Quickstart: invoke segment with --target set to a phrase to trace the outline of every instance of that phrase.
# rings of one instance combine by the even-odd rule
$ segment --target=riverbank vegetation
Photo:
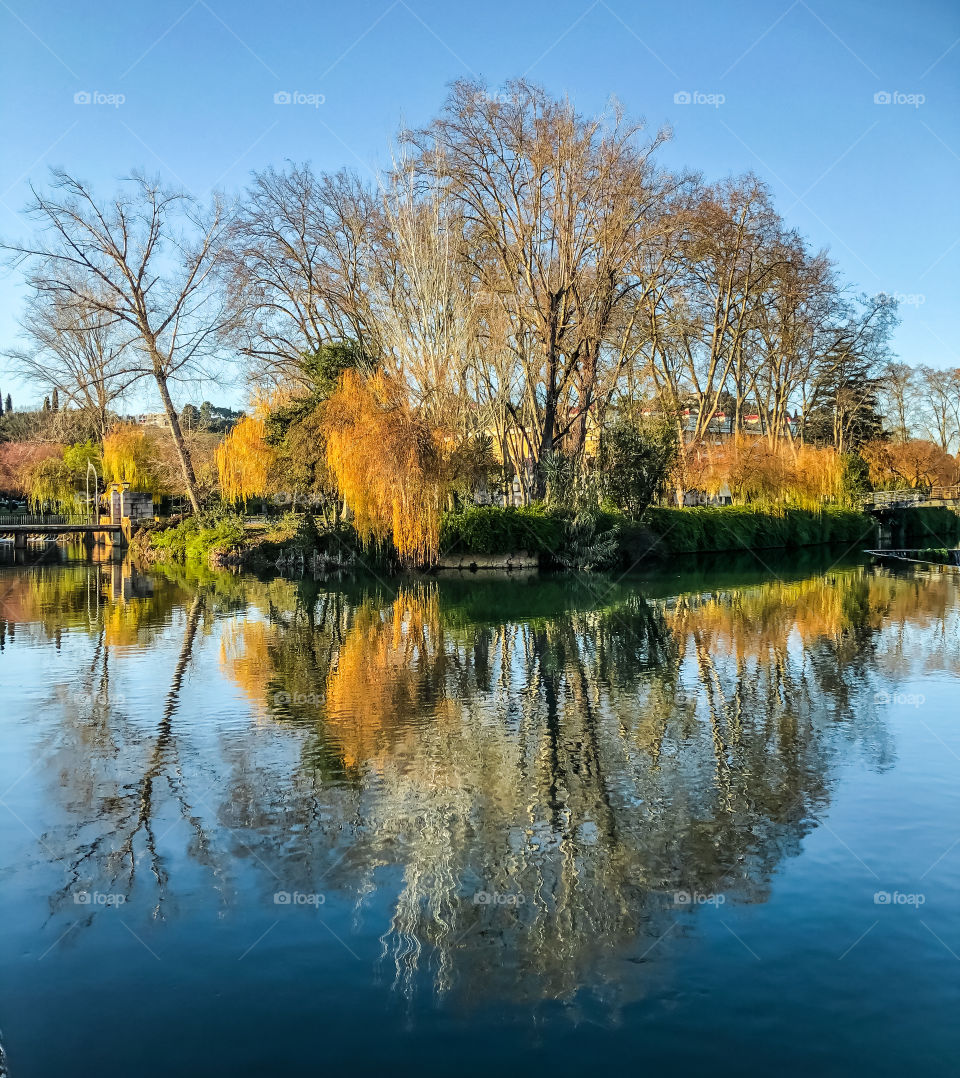
[[[889,350],[898,307],[892,295],[862,295],[780,215],[762,178],[750,173],[712,182],[659,161],[667,131],[650,131],[617,106],[591,118],[522,79],[493,95],[480,82],[457,82],[432,123],[401,132],[396,159],[375,185],[350,172],[321,173],[296,162],[260,171],[234,200],[218,195],[207,205],[136,173],[113,198],[102,198],[63,169],[34,194],[35,236],[5,244],[27,276],[22,343],[7,355],[46,397],[43,408],[0,416],[0,487],[5,495],[63,511],[80,504],[89,472],[151,492],[159,509],[175,499],[190,517],[150,531],[149,548],[156,556],[245,560],[346,550],[398,566],[434,566],[452,551],[498,554],[528,549],[571,569],[623,564],[645,554],[858,541],[868,524],[856,509],[870,489],[948,487],[958,481],[960,373],[905,366]],[[232,365],[245,380],[250,402],[244,414],[175,402],[195,378],[215,378]],[[162,406],[154,425],[119,415],[121,402],[150,386]]]

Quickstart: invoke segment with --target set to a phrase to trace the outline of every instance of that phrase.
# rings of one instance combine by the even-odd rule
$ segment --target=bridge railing
[[[922,504],[932,501],[949,501],[960,500],[960,486],[937,486],[927,489],[918,489],[914,488],[884,491],[875,491],[864,496],[861,500],[861,505],[866,508],[902,507]]]
[[[12,514],[0,513],[0,528],[7,526],[64,525],[83,525],[92,523],[90,516],[85,514],[74,514],[60,515],[50,514],[46,515],[34,514]]]
[[[861,500],[861,504],[866,508],[901,507],[919,504],[927,498],[926,492],[914,489],[902,489],[890,491],[876,491],[866,495]]]

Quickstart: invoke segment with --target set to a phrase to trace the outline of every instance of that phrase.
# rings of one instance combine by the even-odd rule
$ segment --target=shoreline
[[[557,572],[642,570],[678,557],[791,550],[843,544],[863,551],[881,548],[885,528],[904,550],[911,535],[948,549],[960,541],[960,513],[941,507],[890,509],[880,518],[856,510],[830,506],[814,509],[729,506],[721,507],[651,508],[641,522],[599,510],[592,519],[586,554],[572,550],[576,517],[567,511],[473,508],[443,516],[440,553],[435,563],[403,567],[388,548],[363,549],[352,529],[320,530],[309,524],[280,532],[275,528],[246,528],[237,521],[192,526],[189,536],[175,535],[184,522],[141,528],[133,537],[129,550],[143,564],[184,560],[222,571],[263,571],[298,569],[315,573],[374,571],[393,576],[412,569],[434,575],[473,573],[509,574],[542,570]],[[590,565],[589,558],[597,549],[602,551]]]

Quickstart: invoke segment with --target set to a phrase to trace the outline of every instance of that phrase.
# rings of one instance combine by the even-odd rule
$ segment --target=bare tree
[[[418,192],[413,171],[398,163],[383,193],[384,227],[375,258],[367,268],[372,318],[379,330],[381,364],[405,384],[415,405],[431,423],[465,431],[471,420],[469,402],[472,396],[468,378],[476,353],[476,296],[456,204],[436,186]]]
[[[704,189],[692,212],[682,252],[686,271],[683,277],[684,302],[680,308],[681,322],[672,335],[681,350],[694,413],[691,424],[694,444],[704,439],[720,413],[728,429],[742,430],[747,397],[755,397],[758,354],[754,344],[760,313],[769,302],[769,289],[790,263],[791,249],[784,241],[782,222],[774,210],[767,188],[754,176],[749,174]]]
[[[918,369],[918,394],[925,428],[930,437],[945,452],[950,452],[960,437],[960,369],[940,369],[923,366]]]
[[[38,382],[46,381],[70,403],[95,415],[100,436],[105,436],[112,407],[143,374],[130,346],[130,334],[124,334],[118,322],[104,320],[101,310],[78,302],[69,309],[62,308],[50,294],[36,293],[28,301],[22,324],[27,343],[25,347],[9,351],[6,356],[23,375]]]
[[[380,231],[382,215],[375,196],[355,175],[345,172],[315,175],[308,165],[290,164],[283,172],[270,168],[254,176],[230,231],[230,300],[238,316],[240,350],[250,361],[253,380],[269,384],[297,382],[302,376],[302,359],[331,342],[354,341],[367,355],[377,351],[376,327],[368,312],[365,272],[377,256],[374,247]]]
[[[223,261],[223,243],[230,216],[218,196],[205,212],[191,195],[164,187],[140,174],[134,174],[111,202],[97,200],[88,185],[57,168],[48,194],[34,188],[29,210],[40,227],[33,241],[4,246],[30,265],[29,282],[35,295],[55,304],[76,327],[84,317],[95,316],[99,325],[118,327],[130,335],[130,345],[140,356],[139,372],[152,376],[160,395],[182,471],[185,488],[195,512],[200,509],[197,479],[169,388],[174,380],[202,372],[232,323],[217,280]]]
[[[494,98],[480,82],[460,81],[453,86],[441,116],[427,129],[406,135],[420,153],[419,166],[428,184],[440,180],[459,206],[477,287],[507,313],[505,325],[523,375],[522,399],[506,401],[518,428],[524,431],[537,464],[536,493],[542,493],[545,463],[591,401],[594,378],[591,369],[619,294],[636,227],[648,210],[651,157],[666,136],[662,132],[641,143],[641,125],[625,121],[620,111],[588,120],[577,113],[569,102],[550,99],[541,88],[519,79]]]
[[[624,347],[632,349],[637,367],[627,380],[628,393],[637,394],[636,377],[645,377],[649,407],[675,419],[681,451],[677,496],[682,500],[686,459],[720,431],[740,432],[756,411],[756,430],[776,441],[788,434],[787,417],[799,376],[808,362],[811,344],[807,324],[810,303],[825,283],[798,237],[787,231],[773,208],[769,193],[757,178],[749,174],[710,187],[689,180],[673,188],[658,226],[637,247],[633,271],[645,283],[630,302]]]
[[[888,431],[892,439],[897,442],[904,442],[909,439],[918,392],[917,370],[911,366],[902,362],[890,361],[884,367],[881,374],[882,382],[880,399]]]

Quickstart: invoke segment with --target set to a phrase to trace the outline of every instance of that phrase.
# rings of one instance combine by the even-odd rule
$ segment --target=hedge
[[[501,554],[519,551],[548,555],[562,548],[566,536],[568,520],[566,515],[535,505],[526,507],[473,506],[459,511],[445,513],[441,521],[440,536],[440,549],[442,554],[456,553]]]
[[[632,563],[647,555],[810,546],[829,543],[872,543],[876,522],[869,516],[850,510],[827,506],[819,511],[796,509],[762,509],[754,507],[730,506],[725,507],[649,508],[641,524],[611,512],[599,512],[595,523],[598,536],[617,526],[622,562]],[[499,554],[522,550],[549,556],[563,549],[572,514],[535,505],[528,507],[477,506],[444,515],[441,526],[440,543],[442,553]]]
[[[646,524],[659,541],[661,553],[687,553],[750,549],[798,547],[829,543],[853,543],[872,540],[875,533],[875,523],[869,516],[852,510],[826,507],[818,511],[790,508],[778,510],[739,506],[719,507],[651,508],[646,515]]]
[[[900,525],[905,536],[937,540],[945,544],[960,539],[960,514],[951,508],[940,506],[928,506],[899,509],[895,511],[894,526]]]

